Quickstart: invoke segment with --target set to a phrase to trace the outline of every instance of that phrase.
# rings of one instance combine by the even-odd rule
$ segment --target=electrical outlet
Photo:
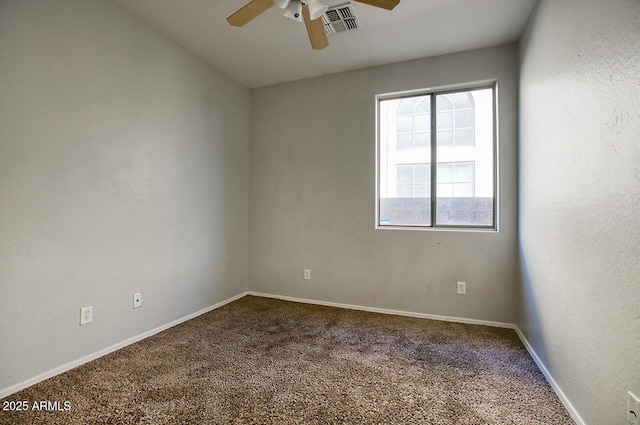
[[[462,295],[466,294],[466,282],[457,282],[457,293]]]
[[[309,269],[304,269],[304,279],[307,280],[311,280],[311,270]]]
[[[142,297],[141,293],[134,293],[133,296],[133,307],[134,309],[142,307]]]
[[[634,425],[640,425],[640,399],[633,394],[629,390],[628,395],[628,411],[627,415],[629,424]]]
[[[87,306],[89,307],[84,307],[80,309],[80,325],[83,325],[88,324],[92,322],[92,306]]]

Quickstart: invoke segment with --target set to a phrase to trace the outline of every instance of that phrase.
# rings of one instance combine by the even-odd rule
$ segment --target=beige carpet
[[[230,304],[10,396],[3,400],[51,401],[70,402],[71,411],[0,412],[1,424],[279,424],[491,424],[546,425],[574,423],[512,330],[386,315],[325,307],[248,296]]]

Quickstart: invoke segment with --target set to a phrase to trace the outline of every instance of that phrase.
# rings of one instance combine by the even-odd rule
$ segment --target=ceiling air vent
[[[358,24],[352,7],[350,3],[340,4],[329,8],[322,17],[327,35],[330,35],[351,30],[358,28]]]

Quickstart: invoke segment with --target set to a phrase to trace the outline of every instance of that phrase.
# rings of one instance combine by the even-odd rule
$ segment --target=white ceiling
[[[113,0],[135,16],[195,53],[245,86],[252,88],[317,76],[408,60],[504,44],[518,40],[537,0],[402,0],[393,12],[354,2],[353,7],[361,28],[329,37],[330,46],[321,51],[311,50],[304,24],[285,18],[277,7],[273,7],[241,28],[231,27],[225,19],[250,0]]]

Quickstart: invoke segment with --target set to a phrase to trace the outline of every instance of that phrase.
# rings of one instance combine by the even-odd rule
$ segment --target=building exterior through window
[[[440,226],[495,227],[494,199],[495,183],[494,87],[467,90],[393,97],[379,99],[379,118],[378,208],[379,226],[435,227]],[[435,108],[435,120],[430,112]],[[435,156],[436,164],[432,165],[432,156]]]

